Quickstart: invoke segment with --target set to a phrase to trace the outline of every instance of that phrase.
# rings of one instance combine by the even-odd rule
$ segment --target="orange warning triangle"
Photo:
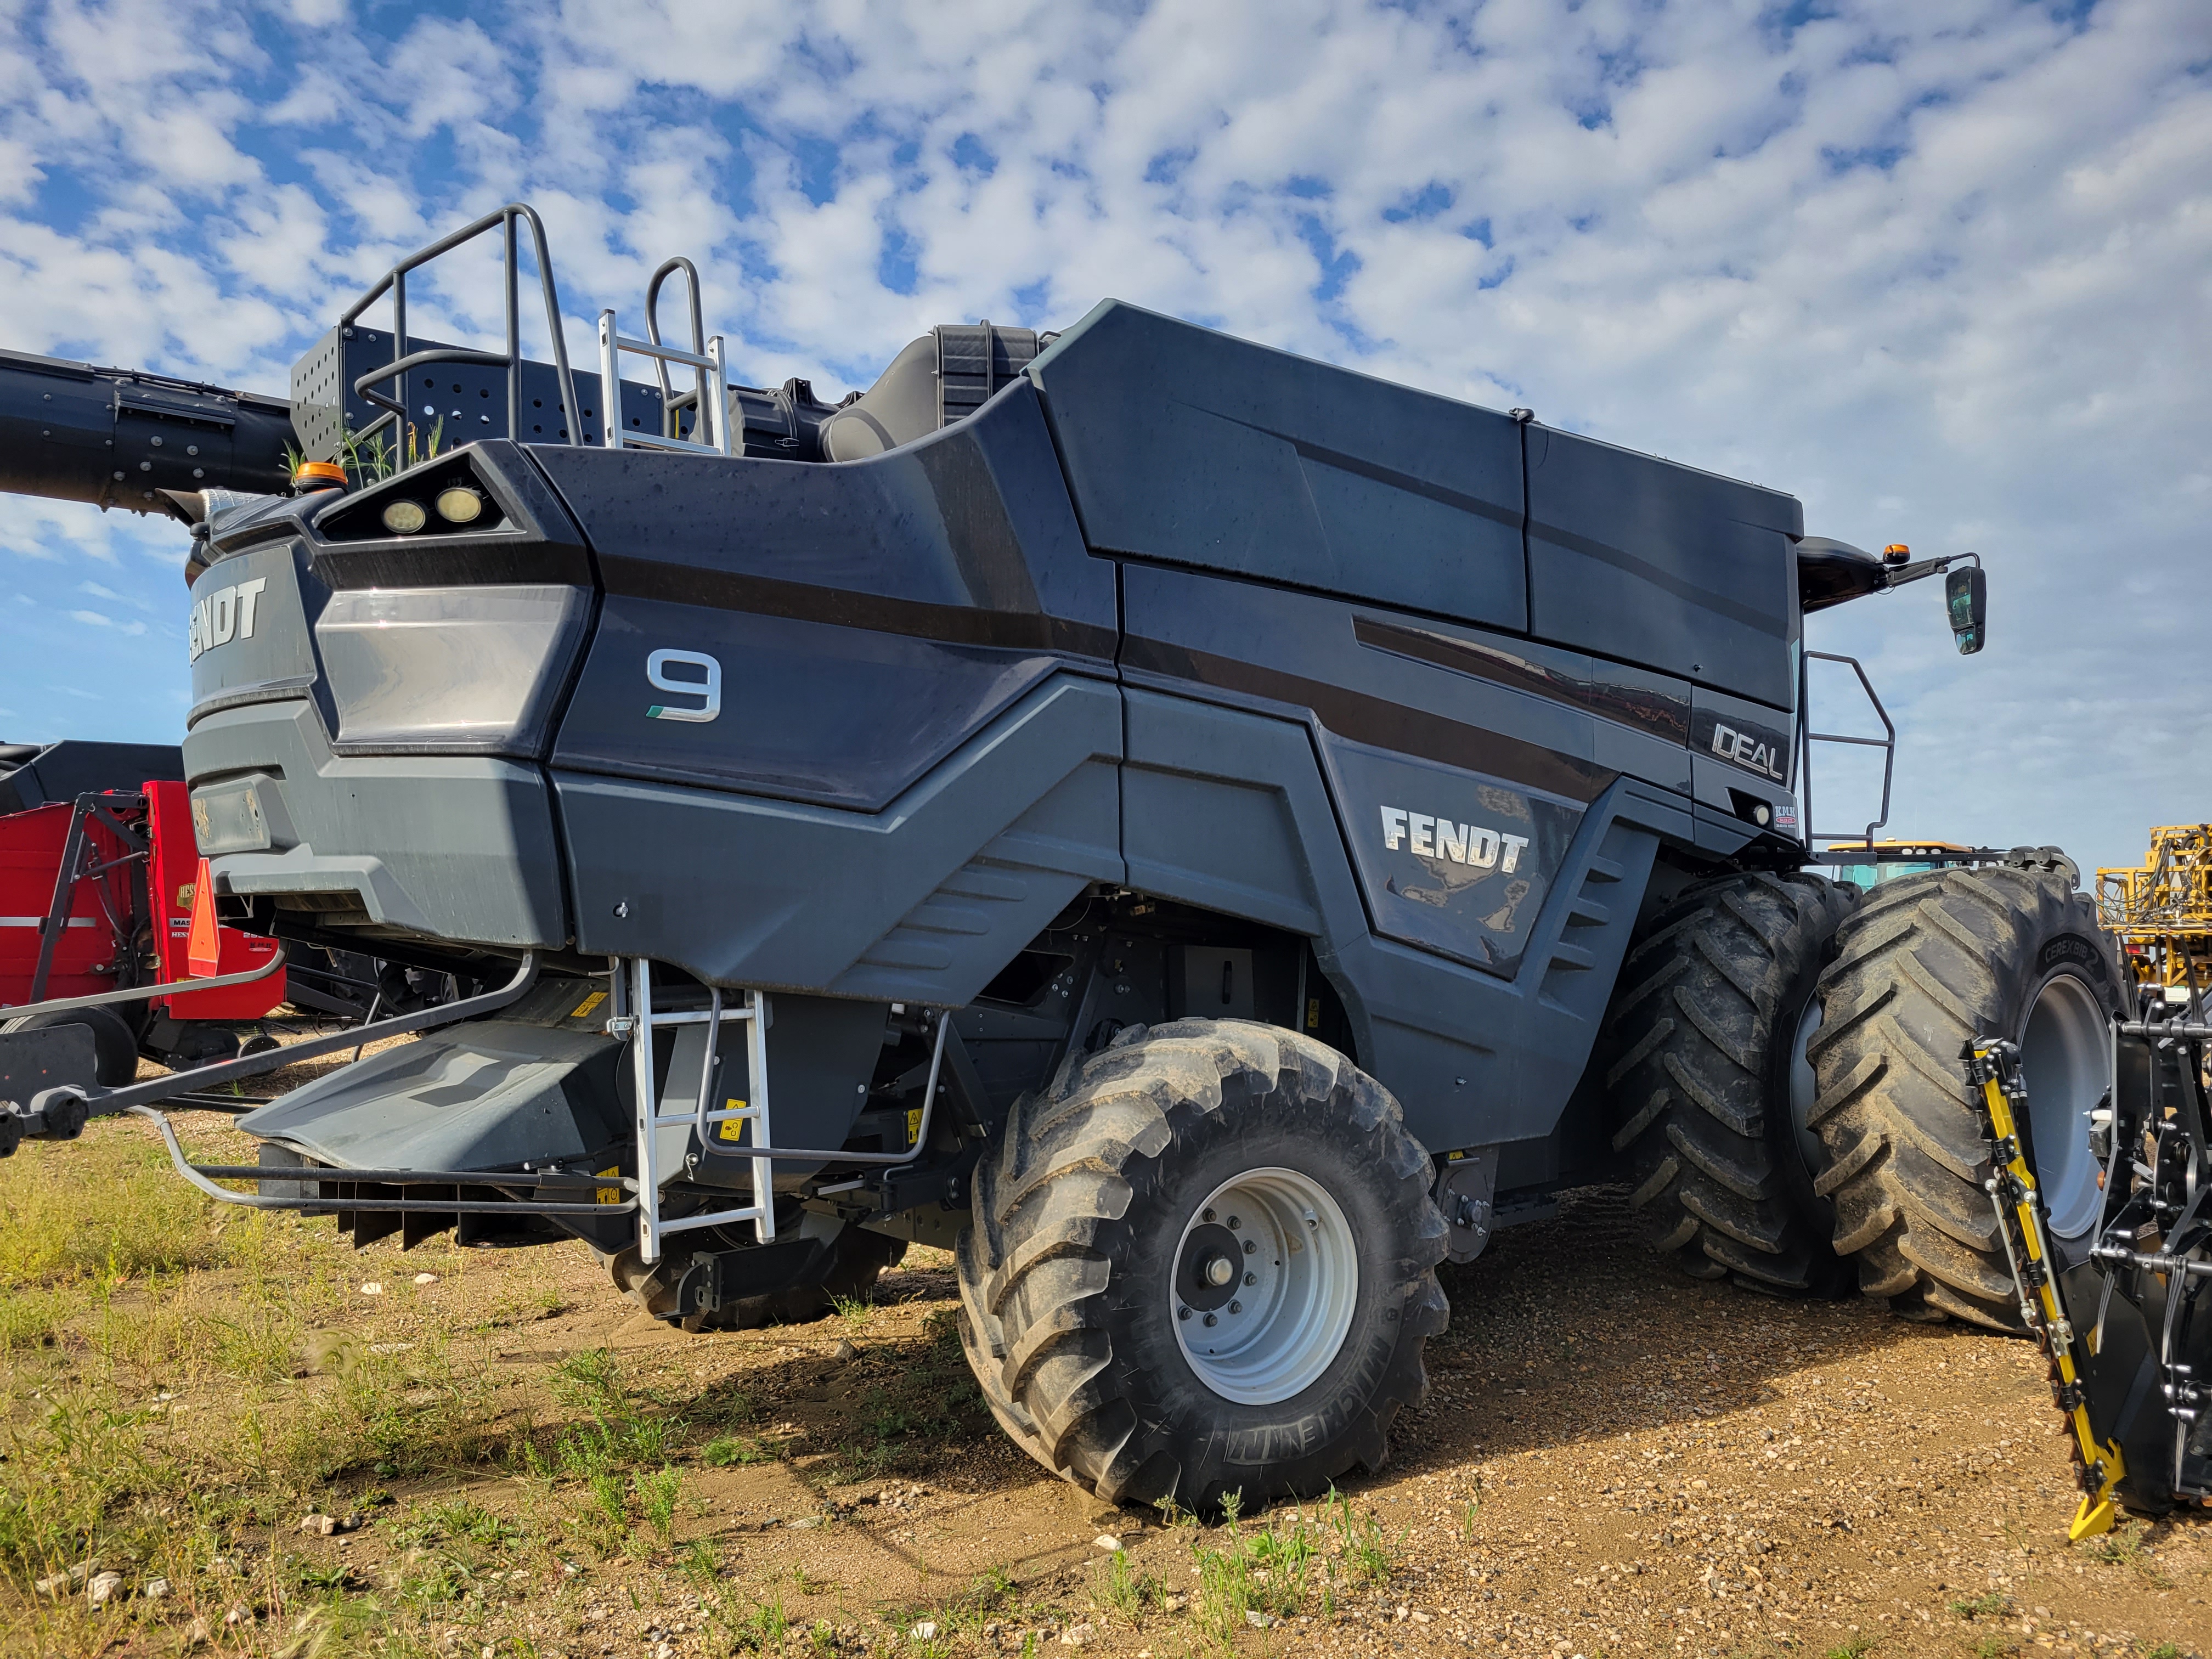
[[[203,856],[199,860],[192,896],[188,940],[187,961],[190,977],[213,977],[220,972],[220,941],[210,860]]]

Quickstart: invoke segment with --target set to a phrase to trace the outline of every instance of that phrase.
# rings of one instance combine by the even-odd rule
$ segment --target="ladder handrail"
[[[1860,662],[1853,656],[1804,649],[1800,660],[1798,709],[1802,748],[1800,789],[1806,848],[1810,850],[1817,836],[1832,833],[1814,830],[1812,808],[1811,745],[1817,742],[1881,748],[1885,756],[1881,805],[1878,817],[1866,826],[1861,842],[1870,848],[1875,830],[1886,827],[1889,817],[1897,731]],[[1887,734],[1880,738],[1813,732],[1810,726],[1808,664],[1814,659],[1845,665],[1853,671]]]
[[[703,353],[690,352],[652,340],[639,340],[617,332],[615,310],[607,307],[600,313],[599,332],[602,388],[602,428],[604,447],[611,450],[635,447],[733,458],[724,352],[724,336],[709,337]],[[625,352],[650,358],[659,363],[675,362],[697,369],[702,391],[716,388],[719,395],[701,397],[699,418],[694,431],[712,430],[712,441],[684,439],[662,434],[625,433],[621,422],[619,358]]]

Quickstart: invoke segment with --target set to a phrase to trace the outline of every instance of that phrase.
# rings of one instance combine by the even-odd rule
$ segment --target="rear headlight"
[[[483,510],[483,498],[478,490],[465,485],[454,485],[441,490],[435,498],[435,508],[441,518],[453,525],[465,525],[477,520]]]

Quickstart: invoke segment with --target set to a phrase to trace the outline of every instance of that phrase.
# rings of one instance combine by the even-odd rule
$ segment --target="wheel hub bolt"
[[[1229,1229],[1233,1231],[1238,1229],[1241,1224],[1239,1218],[1232,1215],[1228,1219],[1226,1224]]]
[[[1229,1305],[1228,1311],[1232,1314],[1242,1313],[1241,1301],[1232,1300]]]
[[[1256,1252],[1256,1240],[1246,1239],[1243,1244],[1243,1254],[1251,1255]]]
[[[1202,1211],[1201,1215],[1202,1221],[1211,1224],[1215,1218],[1215,1212],[1209,1207]]]
[[[1178,1310],[1178,1319],[1183,1321],[1188,1321],[1192,1316],[1193,1310],[1188,1305],[1180,1305]]]
[[[1212,1313],[1207,1313],[1204,1317],[1204,1324],[1208,1327],[1212,1327],[1218,1325],[1218,1316]]]
[[[1256,1282],[1256,1273],[1249,1272],[1244,1274],[1243,1282],[1247,1286],[1255,1285]]]

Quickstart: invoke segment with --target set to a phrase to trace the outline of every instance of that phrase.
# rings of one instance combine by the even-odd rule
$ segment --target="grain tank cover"
[[[1792,546],[1803,527],[1798,501],[1785,495],[1242,340],[1108,300],[1041,353],[1028,371],[1041,389],[1089,545],[1097,551],[1286,585],[1522,634],[1787,708],[1794,700],[1790,645],[1798,630]]]
[[[1802,533],[1802,508],[1790,495],[1531,422],[1526,429],[1532,632],[1540,639],[1631,662],[1783,708],[1794,703],[1794,673],[1789,646],[1799,633],[1794,543]]]
[[[1103,301],[1036,358],[1028,372],[1041,387],[1088,542],[1096,550],[1238,574],[1522,632],[1528,627],[1520,433],[1511,417],[1231,337],[1115,301]]]

